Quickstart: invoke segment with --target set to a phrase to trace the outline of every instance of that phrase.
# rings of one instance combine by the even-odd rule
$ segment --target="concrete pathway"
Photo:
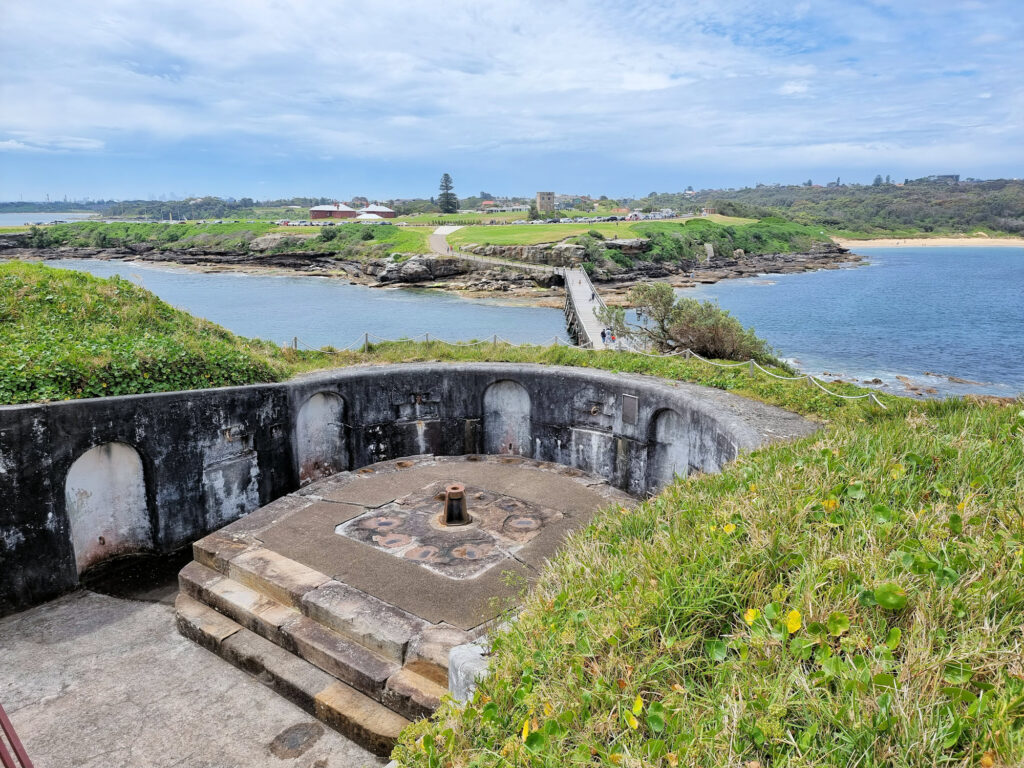
[[[446,225],[437,227],[428,238],[429,247],[436,254],[460,259],[490,266],[507,267],[531,272],[552,273],[556,271],[554,267],[483,256],[467,253],[449,245],[445,236],[463,227],[459,226]]]
[[[168,585],[158,602],[147,602],[80,591],[0,620],[0,697],[36,768],[360,768],[386,763],[323,725],[248,675],[177,634],[171,605],[177,582]]]

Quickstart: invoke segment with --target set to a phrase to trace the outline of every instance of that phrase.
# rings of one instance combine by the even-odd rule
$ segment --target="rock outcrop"
[[[472,266],[463,260],[451,258],[441,258],[419,255],[414,255],[404,260],[400,258],[409,254],[393,254],[390,259],[376,260],[366,263],[362,270],[365,274],[373,276],[381,283],[389,283],[393,282],[408,283],[428,282],[466,273],[472,271]]]

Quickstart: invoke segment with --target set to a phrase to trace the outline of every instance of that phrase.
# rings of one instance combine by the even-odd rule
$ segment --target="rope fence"
[[[768,370],[752,359],[742,362],[723,363],[705,358],[689,349],[662,354],[645,352],[640,350],[619,348],[606,350],[593,350],[568,343],[556,336],[546,343],[516,343],[493,334],[492,339],[469,342],[447,340],[425,333],[399,339],[389,339],[367,332],[354,342],[346,346],[329,350],[318,348],[306,343],[297,337],[293,337],[292,349],[302,348],[327,354],[338,354],[348,351],[367,351],[371,345],[371,339],[378,343],[414,342],[422,339],[426,343],[435,343],[453,347],[476,347],[490,344],[495,345],[501,344],[515,348],[545,346],[564,346],[599,353],[603,351],[626,352],[652,358],[668,358],[681,357],[685,359],[694,358],[715,367],[727,369],[747,366],[750,377],[759,371],[775,379],[789,381],[805,380],[828,395],[847,400],[856,400],[868,398],[884,410],[888,410],[874,392],[869,392],[859,395],[846,395],[831,391],[809,374],[803,374],[795,376],[783,376]]]

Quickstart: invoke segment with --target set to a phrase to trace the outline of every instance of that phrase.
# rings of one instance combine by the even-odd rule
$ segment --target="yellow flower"
[[[749,486],[749,491],[752,492],[756,492],[757,488],[756,484],[751,483]]]
[[[524,721],[522,728],[521,734],[521,738],[524,742],[526,740],[530,732],[530,721],[528,716]]]
[[[642,697],[638,694],[634,702],[632,709],[632,714],[637,715],[641,713],[643,708],[643,701]]]
[[[801,628],[802,624],[801,615],[799,611],[795,610],[791,610],[786,617],[786,629],[791,634],[796,632]]]
[[[545,717],[550,717],[553,711],[552,707],[549,702],[545,702],[543,709]]]
[[[735,525],[731,523],[726,523],[722,528],[725,533],[729,534],[733,533],[736,529]]]
[[[622,760],[622,753],[612,753],[609,757],[610,762],[616,765],[620,764]]]
[[[751,627],[760,615],[760,611],[755,608],[748,608],[743,615],[743,620]]]
[[[826,511],[832,511],[836,509],[838,502],[834,497],[830,497],[821,503]]]
[[[957,504],[957,510],[961,512],[965,510],[966,502],[962,501],[961,502]]]
[[[636,717],[631,712],[627,711],[625,714],[625,718],[627,723],[631,729],[636,730],[638,727],[639,723]]]

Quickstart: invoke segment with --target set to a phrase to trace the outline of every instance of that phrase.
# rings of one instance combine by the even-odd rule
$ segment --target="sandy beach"
[[[983,247],[1015,247],[1024,248],[1024,238],[957,237],[935,237],[933,238],[900,238],[872,239],[868,240],[833,238],[834,242],[841,246],[855,251],[859,249],[883,247],[887,248],[898,247],[941,247],[960,246]]]

